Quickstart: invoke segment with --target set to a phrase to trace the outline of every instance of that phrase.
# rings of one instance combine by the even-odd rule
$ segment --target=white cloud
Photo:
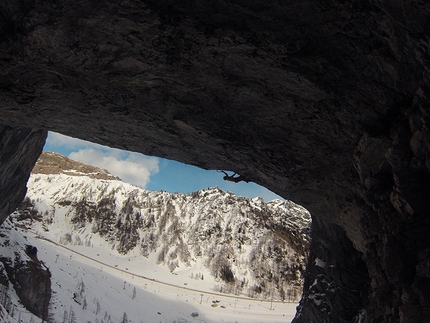
[[[159,159],[155,157],[150,157],[137,153],[125,151],[97,144],[83,140],[66,136],[55,132],[49,132],[45,147],[49,147],[49,150],[56,151],[66,155],[70,158],[90,165],[106,169],[112,174],[119,177],[124,181],[144,188],[150,182],[150,176],[159,172]]]
[[[144,188],[149,183],[151,175],[158,173],[159,169],[158,164],[158,158],[145,156],[137,153],[125,152],[118,151],[117,149],[105,149],[104,151],[90,148],[72,152],[69,156],[69,158],[98,167],[106,169],[112,174],[117,176],[124,181]]]

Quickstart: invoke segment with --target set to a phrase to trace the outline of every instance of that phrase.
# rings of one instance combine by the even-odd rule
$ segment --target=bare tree
[[[77,318],[75,312],[74,312],[72,307],[70,307],[70,311],[68,323],[77,323]]]
[[[128,318],[126,313],[124,311],[123,317],[121,323],[128,323]]]
[[[87,308],[87,302],[85,296],[82,303],[82,309],[86,310]]]
[[[100,312],[101,308],[100,303],[98,299],[95,300],[96,307],[95,314],[98,314]]]

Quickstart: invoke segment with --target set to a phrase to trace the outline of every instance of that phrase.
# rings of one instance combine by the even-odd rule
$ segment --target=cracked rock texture
[[[18,136],[26,129],[46,129],[111,146],[169,158],[206,168],[232,170],[308,208],[313,215],[313,239],[303,298],[295,322],[425,322],[430,316],[430,216],[430,187],[429,80],[430,4],[425,1],[277,1],[243,0],[173,1],[169,0],[119,1],[66,0],[60,1],[11,0],[0,2],[0,122],[17,133],[14,140],[2,145],[2,153],[11,147],[27,157],[20,162],[34,165],[41,143],[35,149],[29,136]],[[1,185],[3,219],[22,196],[29,168],[19,166],[19,179],[14,186]],[[10,157],[3,165],[9,165],[17,159]],[[3,184],[11,173],[0,176]]]

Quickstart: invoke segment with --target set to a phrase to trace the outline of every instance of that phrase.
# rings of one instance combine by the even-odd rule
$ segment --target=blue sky
[[[209,171],[174,161],[151,156],[147,156],[137,153],[124,151],[65,136],[54,132],[49,132],[44,151],[51,151],[60,153],[72,159],[79,161],[98,167],[105,168],[111,173],[121,178],[124,182],[128,182],[149,190],[163,190],[169,192],[189,193],[200,189],[217,186],[223,190],[232,192],[240,196],[251,198],[259,196],[268,201],[280,197],[267,189],[254,183],[244,183],[246,182],[234,183],[223,181],[224,174],[216,171]]]

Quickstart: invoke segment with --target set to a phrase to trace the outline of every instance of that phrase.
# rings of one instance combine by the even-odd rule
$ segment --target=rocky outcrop
[[[51,273],[37,257],[37,248],[31,245],[21,236],[10,222],[6,221],[0,230],[0,248],[1,252],[0,261],[0,268],[1,284],[8,286],[9,282],[13,285],[13,289],[21,302],[27,310],[44,320],[48,320],[48,309],[51,296]],[[11,310],[7,309],[8,313]]]
[[[429,307],[427,288],[428,275],[427,196],[429,165],[428,123],[430,7],[425,1],[381,1],[298,2],[221,0],[199,1],[112,1],[66,0],[59,3],[13,0],[0,5],[0,122],[13,127],[44,128],[103,144],[173,159],[207,168],[232,170],[308,208],[314,216],[313,233],[320,245],[314,245],[308,268],[308,293],[327,289],[317,275],[326,275],[328,283],[341,285],[337,293],[325,293],[325,303],[331,308],[327,317],[314,310],[314,302],[304,301],[296,323],[312,316],[319,322],[342,322],[365,316],[367,322],[421,322]],[[354,292],[348,288],[352,279],[362,277],[363,281]],[[339,306],[348,300],[355,303],[344,312]],[[325,261],[327,267],[316,266],[316,258]],[[348,264],[350,256],[355,267]]]
[[[40,156],[35,165],[32,171],[33,173],[46,174],[69,174],[73,176],[86,176],[95,179],[116,180],[120,180],[119,177],[115,176],[111,174],[105,169],[98,168],[93,166],[81,163],[77,161],[72,160],[60,154],[52,152],[43,152]]]

